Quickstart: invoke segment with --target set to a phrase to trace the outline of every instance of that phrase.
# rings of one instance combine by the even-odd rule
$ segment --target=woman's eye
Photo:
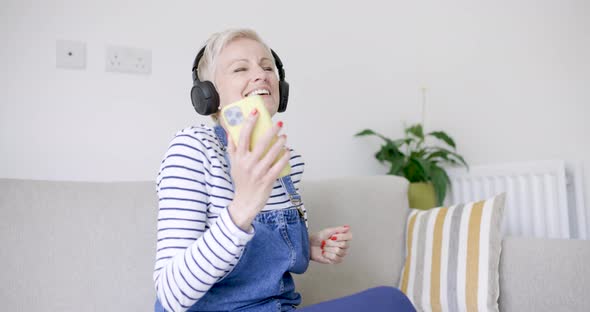
[[[272,71],[275,70],[271,67],[265,67],[264,70],[267,71]]]
[[[246,68],[242,67],[234,69],[234,72],[241,72],[246,70]]]

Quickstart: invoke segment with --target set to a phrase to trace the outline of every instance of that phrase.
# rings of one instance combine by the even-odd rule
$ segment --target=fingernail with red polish
[[[258,110],[255,108],[252,112],[251,114],[254,116],[255,115],[258,113]]]
[[[333,241],[337,240],[337,237],[336,236],[332,236],[331,239],[331,240],[335,240]]]
[[[280,127],[283,127],[283,123],[284,122],[280,121],[276,124]]]
[[[321,246],[322,250],[323,249],[326,243],[325,239],[324,241],[323,239]]]

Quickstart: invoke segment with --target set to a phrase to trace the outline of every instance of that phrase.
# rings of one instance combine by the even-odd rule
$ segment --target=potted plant
[[[409,197],[411,208],[417,208],[426,209],[442,205],[450,184],[450,180],[443,166],[448,165],[461,165],[469,169],[463,157],[456,153],[456,145],[452,138],[443,131],[435,131],[424,134],[422,125],[418,123],[404,129],[405,137],[394,141],[370,129],[365,129],[354,136],[376,135],[385,141],[374,157],[381,163],[387,162],[391,165],[388,174],[405,177],[410,182]],[[427,144],[425,141],[430,136],[445,145]]]

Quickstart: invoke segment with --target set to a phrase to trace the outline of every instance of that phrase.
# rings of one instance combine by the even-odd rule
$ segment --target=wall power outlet
[[[120,46],[106,46],[106,57],[105,59],[106,71],[111,72],[133,73],[138,74],[151,74],[152,68],[152,55],[151,51],[152,50]]]

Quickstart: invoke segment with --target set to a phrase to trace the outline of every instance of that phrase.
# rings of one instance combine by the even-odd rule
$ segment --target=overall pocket
[[[300,274],[304,273],[307,269],[310,259],[310,248],[309,237],[307,229],[305,222],[302,218],[298,223],[290,225],[289,233],[292,241],[296,256],[295,257],[295,263],[289,271],[293,273]]]

